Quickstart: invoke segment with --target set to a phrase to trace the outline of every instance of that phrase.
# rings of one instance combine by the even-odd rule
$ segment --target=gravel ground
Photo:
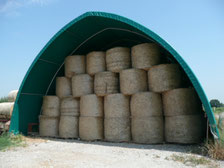
[[[210,167],[224,167],[224,162],[216,161],[209,159],[209,163],[205,165],[198,165],[196,166],[191,163],[186,163],[184,164],[178,161],[174,161],[172,158],[173,155],[184,156],[184,157],[193,156],[197,158],[201,158],[201,155],[189,154],[189,150],[194,150],[197,146],[170,145],[172,144],[156,145],[145,145],[122,143],[94,142],[87,142],[75,140],[46,139],[34,138],[26,138],[27,146],[8,150],[4,152],[0,152],[0,168],[36,168],[45,167],[60,168],[64,167],[68,168],[72,167],[79,168],[136,168],[144,168],[148,167],[153,168],[169,168]]]

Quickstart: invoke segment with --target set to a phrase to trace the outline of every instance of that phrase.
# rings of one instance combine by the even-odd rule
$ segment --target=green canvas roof
[[[35,59],[28,70],[21,84],[15,104],[11,120],[10,131],[16,133],[20,132],[25,134],[27,133],[28,123],[38,123],[39,121],[38,117],[41,111],[42,99],[43,95],[48,95],[55,94],[55,77],[63,75],[64,65],[64,60],[66,56],[76,54],[86,54],[91,51],[102,50],[104,51],[112,47],[119,46],[125,46],[130,47],[137,44],[147,42],[154,42],[162,47],[167,59],[168,59],[179,64],[197,92],[203,105],[209,120],[210,129],[214,137],[220,137],[216,126],[216,122],[211,108],[207,98],[199,82],[192,71],[180,55],[166,42],[152,31],[133,21],[117,15],[100,12],[88,12],[73,20],[65,26],[56,34],[50,40],[40,52]]]

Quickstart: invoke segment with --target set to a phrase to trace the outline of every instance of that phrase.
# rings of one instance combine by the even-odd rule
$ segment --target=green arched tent
[[[179,54],[165,41],[153,32],[141,25],[131,20],[117,15],[100,12],[87,12],[72,21],[65,26],[55,35],[53,37],[40,52],[35,59],[26,74],[20,87],[17,98],[15,103],[11,121],[10,131],[16,133],[20,132],[26,135],[29,123],[38,123],[38,117],[41,111],[42,97],[45,95],[55,94],[55,77],[62,75],[64,67],[64,60],[66,56],[74,54],[86,54],[91,51],[96,50],[104,50],[116,46],[133,46],[133,45],[145,42],[155,42],[163,48],[163,53],[169,61],[179,63],[187,77],[189,82],[193,85],[199,96],[203,105],[209,121],[210,130],[215,137],[219,137],[219,135],[213,113],[207,98],[199,82],[189,67]]]

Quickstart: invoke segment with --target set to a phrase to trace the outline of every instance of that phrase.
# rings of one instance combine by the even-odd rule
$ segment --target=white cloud
[[[9,13],[10,15],[13,14],[19,14],[18,9],[22,8],[23,7],[32,6],[30,5],[43,6],[47,5],[51,2],[55,0],[0,0],[0,15],[1,13],[6,14],[8,15]]]
[[[42,6],[47,5],[53,0],[26,0],[29,1],[30,4],[34,4],[41,5]]]
[[[2,3],[0,7],[0,12],[3,13],[10,11],[15,10],[20,7],[22,6],[21,2],[14,0],[7,0],[3,2]]]

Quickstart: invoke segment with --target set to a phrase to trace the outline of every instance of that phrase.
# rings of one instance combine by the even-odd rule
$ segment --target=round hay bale
[[[109,94],[118,93],[119,89],[119,83],[118,74],[111,72],[107,71],[109,72],[100,72],[95,75],[94,84],[94,91],[97,96],[105,96]]]
[[[74,116],[61,115],[59,125],[59,136],[63,138],[78,138],[78,126],[79,118]]]
[[[133,95],[132,94],[130,106],[131,108],[131,116],[134,117],[145,117],[162,116],[163,114],[162,103],[162,99],[160,94],[159,93],[149,92],[140,92]]]
[[[217,124],[219,123],[219,115],[218,114],[214,114],[215,119]]]
[[[179,115],[181,116],[177,116],[165,117],[165,138],[166,142],[179,143],[187,144],[198,143],[202,142],[204,138],[205,134],[205,121],[202,115]]]
[[[69,78],[65,77],[57,77],[56,80],[56,95],[60,98],[68,97],[72,95],[71,84],[71,80]]]
[[[144,43],[132,47],[131,50],[132,67],[135,68],[147,70],[154,65],[156,65],[160,63],[160,50],[158,45],[154,43]]]
[[[127,142],[131,140],[130,120],[130,118],[126,118],[122,117],[124,118],[105,118],[104,121],[104,132],[105,140],[115,142]]]
[[[15,102],[18,92],[18,90],[13,90],[9,92],[8,97],[8,101],[11,102]]]
[[[170,90],[181,87],[181,73],[178,65],[176,64],[160,64],[162,65],[157,65],[150,68],[148,72],[148,78],[149,90],[155,92],[162,92]]]
[[[83,95],[92,94],[93,92],[93,79],[90,75],[86,74],[79,74],[81,75],[76,75],[72,77],[72,89],[73,97],[81,97]]]
[[[95,94],[90,94],[92,95],[87,95],[81,96],[80,103],[80,114],[81,116],[92,117],[103,117],[103,98],[101,97],[96,96]]]
[[[57,117],[50,117],[42,115],[40,115],[39,118],[39,132],[40,136],[53,137],[57,137],[58,135],[58,130],[59,118]]]
[[[87,54],[87,73],[90,75],[94,75],[99,72],[102,72],[106,70],[105,54],[105,52],[99,51],[94,51]]]
[[[60,114],[60,99],[56,96],[43,96],[42,114],[45,116],[52,117],[58,117]]]
[[[7,119],[11,118],[12,112],[14,106],[14,102],[3,102],[5,103],[0,103],[0,118],[7,118]]]
[[[130,49],[125,47],[114,47],[116,48],[112,48],[106,51],[106,62],[107,70],[109,71],[116,72],[120,72],[121,70],[130,68],[131,66]]]
[[[136,69],[127,69],[129,70],[124,70],[120,72],[120,85],[121,93],[122,93],[126,95],[131,95],[138,92],[147,91],[147,74],[144,70]]]
[[[163,120],[163,116],[158,116],[160,117],[148,117],[138,118],[132,117],[131,124],[131,126],[132,138],[134,142],[139,143],[151,144],[158,143],[163,143],[164,139],[164,129]]]
[[[190,88],[179,88],[181,89],[176,89],[163,93],[163,101],[164,115],[167,116],[185,115],[198,114],[202,112],[202,104],[197,94],[194,89]]]
[[[129,96],[126,96],[122,94],[117,93],[119,94],[112,94],[105,96],[104,101],[104,114],[105,118],[111,118],[116,117],[114,118],[121,117],[128,117],[130,116],[129,99],[130,99]]]
[[[101,117],[79,117],[79,135],[82,140],[86,140],[90,141],[95,140],[102,140],[103,138],[103,118]]]
[[[72,116],[79,116],[80,110],[80,104],[79,100],[72,97],[66,97],[68,98],[63,98],[61,101],[60,109],[61,113],[61,115]]]
[[[85,73],[85,63],[86,59],[84,55],[73,55],[71,56],[67,56],[65,59],[65,75],[66,77],[71,78],[75,75],[77,74],[81,74]]]

